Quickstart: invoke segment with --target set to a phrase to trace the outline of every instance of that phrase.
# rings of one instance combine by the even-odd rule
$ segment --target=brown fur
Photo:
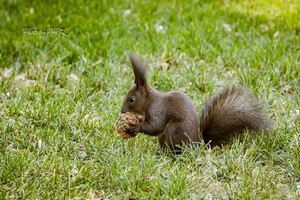
[[[211,146],[219,145],[223,142],[227,140],[231,137],[235,135],[244,133],[246,129],[247,130],[256,133],[260,131],[268,132],[270,126],[267,118],[263,112],[263,107],[261,103],[248,91],[244,88],[240,87],[232,87],[224,90],[218,95],[213,98],[205,104],[202,110],[200,120],[200,131],[205,143],[211,142]]]
[[[150,86],[147,82],[146,69],[145,62],[138,56],[134,54],[130,54],[129,56],[133,69],[135,77],[134,85],[128,93],[124,100],[122,108],[122,113],[129,112],[135,112],[143,115],[144,121],[137,124],[132,124],[127,131],[134,134],[141,132],[153,136],[157,136],[160,146],[164,149],[168,147],[175,151],[180,152],[181,148],[184,144],[199,143],[201,133],[205,143],[209,143],[213,146],[218,145],[227,140],[233,135],[240,134],[248,130],[253,132],[257,132],[261,130],[267,132],[269,127],[267,118],[262,111],[262,105],[245,89],[241,87],[235,87],[226,89],[205,104],[200,116],[200,121],[198,118],[194,107],[188,97],[183,92],[174,91],[163,93],[157,91]]]

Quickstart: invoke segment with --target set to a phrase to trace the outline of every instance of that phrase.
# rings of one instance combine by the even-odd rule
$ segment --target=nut
[[[127,131],[131,126],[139,123],[142,122],[143,118],[143,116],[136,113],[130,112],[126,112],[121,114],[119,119],[116,124],[117,130],[117,132],[122,136],[120,137],[126,138],[130,138],[136,136],[136,133],[130,133]]]

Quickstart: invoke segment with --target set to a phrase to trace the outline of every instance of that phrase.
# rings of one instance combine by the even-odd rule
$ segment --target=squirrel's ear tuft
[[[147,85],[147,79],[146,64],[142,57],[136,54],[132,53],[128,53],[127,55],[128,55],[130,61],[134,72],[135,80],[134,82],[139,88],[144,87]]]

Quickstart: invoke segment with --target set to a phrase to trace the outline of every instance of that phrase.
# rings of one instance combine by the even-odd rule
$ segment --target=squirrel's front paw
[[[140,124],[136,124],[136,125],[131,124],[127,129],[126,127],[126,131],[131,134],[136,135],[139,131],[140,133]]]

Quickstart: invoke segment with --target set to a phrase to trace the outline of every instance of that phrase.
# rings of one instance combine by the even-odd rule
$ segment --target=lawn
[[[0,171],[0,199],[300,199],[300,22],[300,1],[294,0],[240,1],[236,0],[188,1],[132,1],[102,0],[56,1],[5,0],[0,2]],[[197,148],[185,148],[183,154],[176,157],[158,153],[156,138],[140,134],[133,139],[123,140],[115,131],[115,123],[119,117],[123,98],[133,82],[133,75],[126,53],[130,51],[140,53],[149,64],[149,81],[159,91],[180,90],[186,93],[199,111],[206,100],[222,88],[232,85],[244,85],[251,89],[264,104],[274,128],[268,135],[254,136],[247,134],[225,146],[211,149],[204,144]]]

